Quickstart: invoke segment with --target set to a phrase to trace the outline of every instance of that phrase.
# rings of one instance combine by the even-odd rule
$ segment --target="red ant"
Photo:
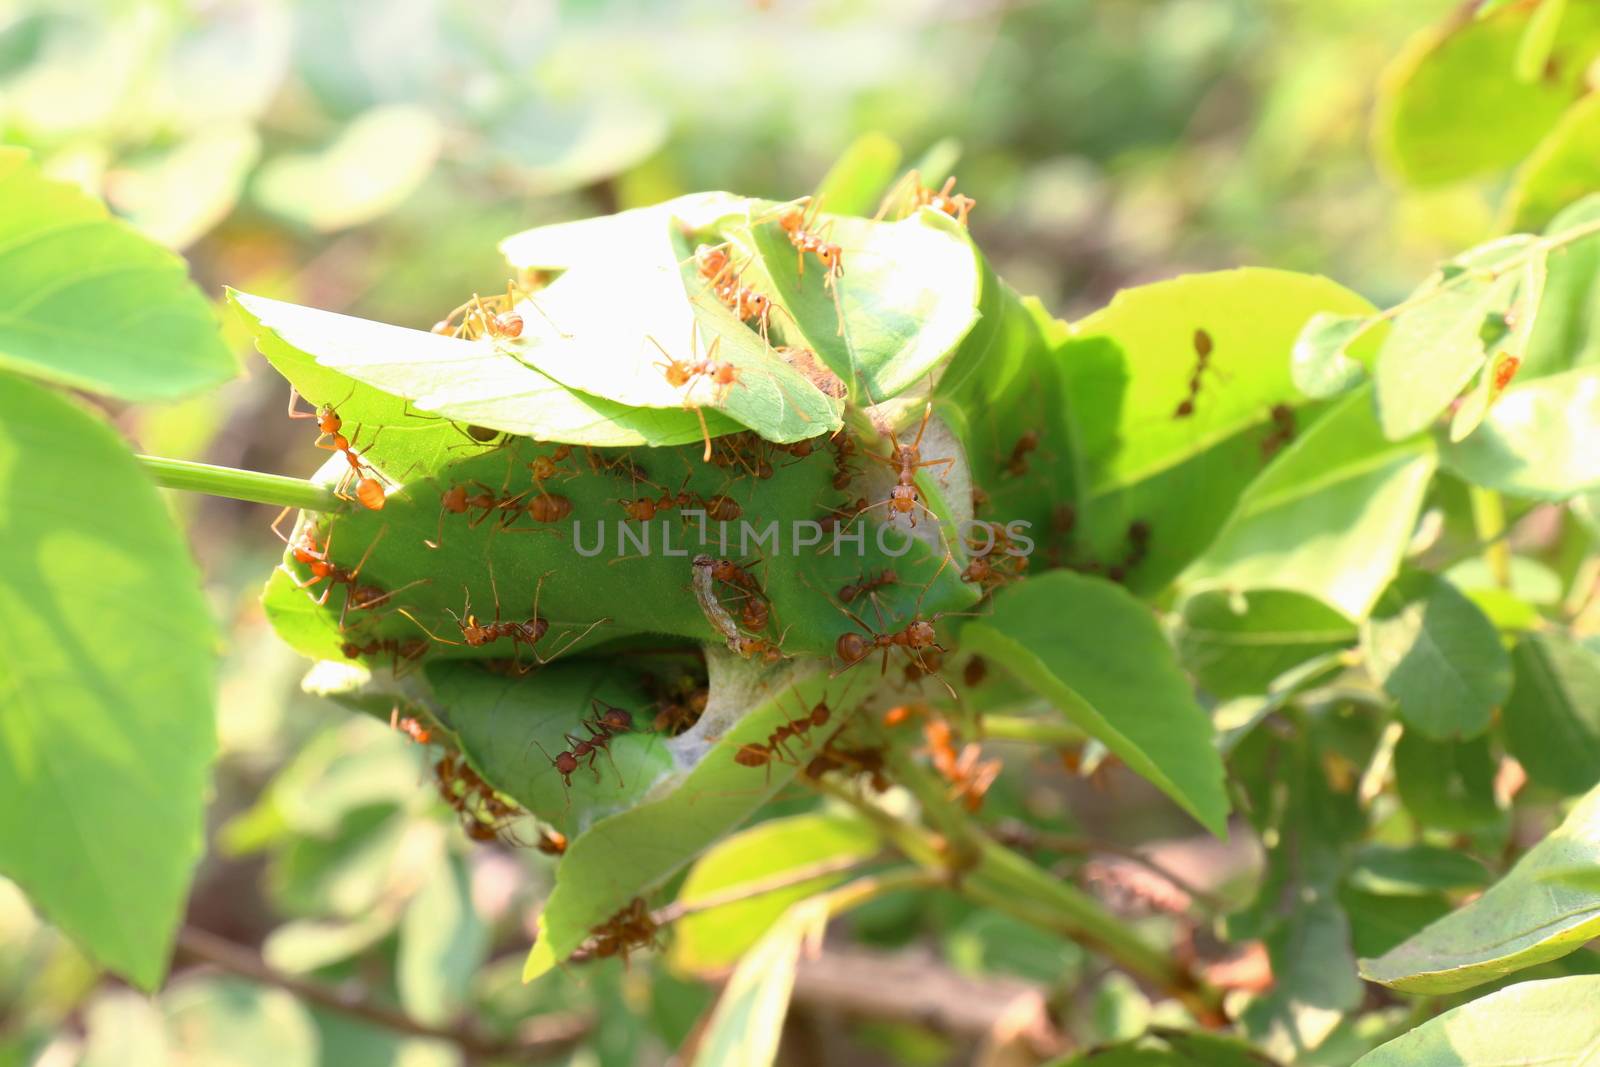
[[[432,731],[412,716],[400,717],[398,706],[391,710],[390,727],[403,733],[416,743],[424,745],[430,743],[432,736]]]
[[[535,485],[542,490],[544,482],[560,475],[568,479],[577,476],[578,472],[559,466],[571,455],[572,445],[561,444],[548,456],[536,456],[528,465]]]
[[[909,195],[910,205],[900,217],[904,218],[917,208],[929,207],[955,218],[959,225],[966,226],[970,212],[977,204],[973,198],[955,192],[956,177],[948,177],[942,188],[936,191],[923,185],[919,171],[913,170],[906,175],[885,198],[874,218],[880,221],[897,201],[904,204]]]
[[[1492,390],[1491,397],[1496,397],[1508,387],[1515,376],[1522,362],[1520,358],[1509,353],[1503,352],[1496,358],[1492,368]]]
[[[832,227],[831,221],[819,229],[813,228],[811,216],[817,204],[810,202],[804,207],[797,205],[789,208],[779,216],[778,221],[790,242],[797,249],[797,271],[803,277],[806,252],[814,254],[825,269],[825,285],[831,287],[836,279],[843,275],[841,246],[825,240]]]
[[[1034,430],[1030,429],[1023,432],[1018,439],[1012,451],[1005,468],[1008,474],[1014,477],[1020,477],[1026,475],[1029,469],[1027,455],[1038,447],[1039,441],[1039,434]]]
[[[770,298],[754,289],[740,284],[742,271],[736,271],[726,245],[711,246],[701,245],[696,250],[694,258],[699,275],[708,285],[721,303],[732,311],[741,322],[755,322],[762,337],[766,338],[773,303]]]
[[[933,514],[922,502],[914,480],[916,470],[923,468],[943,465],[947,468],[955,462],[953,457],[925,461],[920,458],[920,445],[932,413],[932,404],[928,403],[916,437],[911,445],[903,445],[895,438],[891,457],[884,457],[870,451],[864,452],[867,456],[897,469],[897,484],[891,488],[888,498],[880,503],[886,505],[894,512],[910,516],[910,524],[915,526],[915,508],[920,507]]]
[[[642,899],[636,897],[620,911],[605,922],[592,928],[590,942],[573,953],[570,958],[574,962],[585,962],[592,958],[605,958],[620,955],[627,967],[631,951],[643,947],[658,947],[658,925]]]
[[[842,587],[839,592],[840,599],[848,604],[859,596],[868,595],[877,590],[898,581],[897,573],[891,568],[884,570],[876,576],[863,575],[855,581]]]
[[[566,852],[568,841],[566,835],[553,828],[540,827],[536,841],[536,848],[542,853],[550,855],[561,855]]]
[[[510,525],[522,508],[521,501],[528,495],[528,491],[508,496],[498,495],[494,490],[480,482],[475,481],[471,483],[479,491],[469,494],[466,485],[455,485],[441,494],[441,506],[435,540],[424,540],[424,544],[432,550],[442,546],[442,528],[445,514],[464,514],[471,510],[479,510],[479,514],[469,521],[468,528],[475,528],[497,511],[501,514],[500,523],[502,527]]]
[[[984,796],[1002,769],[1002,763],[998,759],[980,762],[981,748],[977,743],[968,743],[958,753],[954,745],[954,731],[949,722],[941,718],[930,716],[924,727],[924,737],[927,743],[927,752],[935,769],[951,786],[950,799],[960,801],[971,812],[976,812],[981,806]]]
[[[519,289],[515,282],[508,280],[505,294],[484,299],[475,292],[470,299],[450,312],[445,318],[434,324],[430,331],[436,334],[474,340],[484,337],[510,339],[520,337],[524,330],[525,322],[515,307],[524,300],[531,306],[564,337],[571,336],[561,332],[526,291]],[[462,319],[458,325],[455,320],[458,316]]]
[[[790,719],[785,711],[785,722],[772,732],[765,743],[750,742],[741,746],[734,754],[734,761],[741,766],[766,768],[767,782],[770,782],[771,765],[774,761],[798,765],[798,760],[785,744],[792,740],[802,740],[811,730],[826,725],[831,717],[831,711],[825,700],[820,700],[808,711],[801,705],[802,716],[797,719]]]
[[[711,405],[715,406],[723,403],[729,390],[739,381],[738,370],[733,364],[716,359],[722,342],[720,336],[713,339],[702,358],[694,358],[699,351],[698,326],[697,322],[691,324],[690,358],[686,360],[675,359],[653,336],[648,338],[662,354],[664,361],[652,365],[661,368],[669,386],[675,389],[683,389],[683,407],[694,410],[699,421],[705,442],[703,461],[710,462],[712,455],[712,441],[701,405],[690,400],[693,385],[700,380],[710,381],[712,387]]]
[[[354,499],[370,510],[380,510],[387,501],[381,475],[360,457],[342,431],[343,421],[332,404],[324,404],[314,411],[305,411],[298,408],[299,392],[292,386],[288,408],[288,417],[292,419],[316,419],[320,435],[314,443],[316,447],[342,454],[349,465],[334,488],[335,495],[346,500],[353,498],[346,492],[353,481],[356,487]]]
[[[1263,461],[1268,460],[1294,439],[1297,430],[1293,409],[1287,405],[1281,403],[1271,406],[1270,415],[1272,428],[1260,443],[1260,450]]]
[[[319,548],[310,529],[304,531],[297,542],[291,542],[276,528],[286,510],[273,525],[274,532],[288,544],[295,560],[308,568],[310,573],[304,580],[290,573],[290,577],[297,588],[307,590],[309,596],[311,587],[324,580],[329,582],[315,602],[319,606],[325,605],[334,588],[341,584],[347,587],[346,599],[340,617],[340,628],[343,629],[348,612],[353,606],[358,610],[374,608],[401,592],[430,579],[419,579],[397,590],[387,591],[370,586],[359,586],[358,577],[387,527],[382,528],[369,544],[355,568],[347,570],[331,561],[331,531],[326,543]]]
[[[548,633],[549,622],[538,615],[538,603],[545,575],[536,584],[532,613],[527,620],[502,620],[496,581],[491,565],[489,575],[495,603],[495,617],[492,622],[482,623],[471,610],[470,589],[467,590],[462,615],[446,609],[460,630],[463,639],[459,642],[438,636],[403,608],[401,612],[436,642],[452,645],[464,644],[473,648],[482,647],[506,638],[511,638],[513,653],[513,669],[518,675],[534,668],[522,668],[517,658],[523,644],[530,649],[537,664],[542,666],[560,656],[607,619],[596,620],[547,658],[540,654],[535,645]]]
[[[1188,383],[1187,392],[1183,400],[1176,407],[1173,418],[1180,419],[1188,418],[1194,414],[1197,400],[1203,384],[1203,375],[1210,366],[1210,361],[1213,350],[1213,342],[1209,333],[1201,327],[1194,331],[1192,342],[1196,357],[1195,368]]]
[[[401,663],[411,664],[427,653],[429,645],[425,639],[401,639],[387,638],[373,640],[364,644],[352,641],[344,642],[341,646],[341,651],[346,658],[351,659],[376,656],[386,652],[392,656],[392,669],[398,676]]]

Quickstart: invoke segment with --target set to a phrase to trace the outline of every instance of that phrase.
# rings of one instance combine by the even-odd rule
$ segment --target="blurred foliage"
[[[1427,63],[1456,6],[1451,0],[1124,0],[709,3],[234,0],[0,0],[0,141],[29,148],[50,174],[76,181],[156,240],[184,252],[208,294],[223,285],[425,329],[468,293],[504,284],[497,240],[537,225],[638,207],[701,189],[734,189],[784,200],[815,189],[846,146],[882,161],[885,143],[937,175],[959,154],[963,188],[980,197],[972,231],[1000,275],[1073,319],[1130,284],[1243,263],[1329,274],[1387,308],[1447,256],[1509,228],[1541,228],[1593,181],[1593,103],[1567,110],[1584,62],[1563,63],[1558,87],[1531,85],[1495,120],[1456,101],[1400,100],[1406,68]],[[280,556],[264,508],[179,500],[217,612],[229,624],[208,845],[186,922],[257,950],[272,968],[447,1029],[472,1019],[481,1048],[405,1034],[281,990],[197,966],[205,952],[179,943],[179,976],[153,999],[120,988],[0,884],[0,1064],[427,1065],[493,1061],[529,1020],[587,1036],[569,1060],[584,1067],[664,1062],[711,1010],[711,989],[689,976],[727,948],[566,968],[524,987],[518,977],[554,862],[534,849],[470,846],[430,787],[419,748],[370,718],[338,716],[298,691],[302,663],[272,635],[255,600],[258,575]],[[1288,794],[1252,797],[1270,888],[1316,895],[1296,924],[1265,914],[1266,897],[1234,916],[1283,968],[1320,969],[1327,957],[1296,960],[1309,942],[1378,958],[1485,881],[1478,859],[1503,875],[1515,851],[1562,821],[1556,800],[1593,785],[1593,661],[1564,638],[1531,634],[1514,644],[1511,707],[1544,670],[1577,733],[1565,748],[1514,728],[1504,740],[1532,777],[1532,803],[1510,815],[1495,779],[1500,740],[1371,736],[1340,708],[1318,709],[1317,754],[1245,732],[1278,705],[1283,661],[1262,662],[1261,646],[1297,643],[1288,663],[1377,642],[1427,608],[1374,585],[1350,596],[1407,606],[1360,636],[1294,592],[1260,612],[1191,601],[1183,635],[1195,674],[1260,675],[1215,715],[1237,714],[1237,766],[1301,769]],[[952,897],[886,892],[849,917],[857,943],[926,953],[959,973],[1024,979],[1047,991],[1051,1013],[1104,1063],[1257,1062],[1238,1050],[1166,1029],[1180,1010],[1101,970],[1073,943]],[[319,457],[282,415],[282,384],[251,354],[251,378],[198,401],[119,412],[119,426],[151,450],[297,474]],[[1112,765],[1097,775],[1092,746],[1075,769],[1022,759],[991,794],[989,813],[1122,842],[1189,833],[1168,804]],[[1515,581],[1500,584],[1463,562],[1448,576],[1502,630],[1533,629],[1591,574],[1574,521],[1509,561]],[[957,1044],[895,1023],[848,1024],[806,1008],[841,1063],[943,1062]],[[1293,1062],[1348,1063],[1405,1027],[1393,1012],[1339,1019],[1355,998],[1329,974],[1316,1049]],[[1502,62],[1534,81],[1560,49],[1523,30],[1528,5],[1486,5],[1469,69]],[[1355,847],[1323,787],[1355,776],[1376,752],[1391,756],[1398,789],[1372,805],[1375,840]],[[1397,162],[1384,114],[1425,126],[1433,112],[1470,121],[1443,166]],[[1592,952],[1535,971],[1570,992],[1574,1018],[1592,998]],[[1429,492],[1431,521],[1459,546],[1465,489],[1445,478]],[[1588,341],[1590,287],[1577,286],[1549,352]],[[1131,894],[1140,923],[1166,930],[1175,920],[1140,903],[1131,878],[1101,873],[1106,894]],[[1251,1018],[1280,1037],[1293,1007],[1259,998]],[[1230,856],[1231,907],[1249,902],[1253,863]],[[1398,673],[1390,686],[1407,721],[1431,721]],[[1502,458],[1464,453],[1442,460],[1479,473]],[[780,798],[772,817],[843,818],[797,813],[815,804]],[[1294,869],[1295,843],[1316,843],[1314,870]],[[1410,1038],[1444,1064],[1435,1030]],[[1431,550],[1394,532],[1394,553]]]

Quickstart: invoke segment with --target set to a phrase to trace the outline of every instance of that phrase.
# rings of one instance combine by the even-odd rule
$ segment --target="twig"
[[[371,1001],[359,987],[347,986],[336,988],[288,975],[271,968],[252,950],[190,925],[180,929],[176,944],[181,955],[261,984],[280,988],[309,1003],[336,1011],[397,1033],[452,1042],[471,1058],[532,1062],[554,1059],[563,1055],[593,1029],[593,1018],[580,1013],[548,1014],[528,1020],[514,1038],[502,1039],[466,1022],[452,1028],[427,1025],[395,1009]]]
[[[873,857],[838,856],[780,872],[767,877],[737,884],[692,900],[680,899],[653,912],[650,919],[659,926],[666,925],[690,915],[802,885],[830,875],[854,871],[872,862]]]
[[[1008,823],[994,830],[996,839],[1013,847],[1032,848],[1069,854],[1085,854],[1100,853],[1117,857],[1142,867],[1168,882],[1213,915],[1225,910],[1223,903],[1213,894],[1199,888],[1158,861],[1146,856],[1133,847],[1091,838],[1045,832],[1017,823]]]

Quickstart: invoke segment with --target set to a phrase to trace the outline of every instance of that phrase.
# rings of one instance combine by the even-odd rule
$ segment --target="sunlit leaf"
[[[1442,1013],[1357,1060],[1355,1067],[1500,1067],[1507,1064],[1535,1062],[1580,1065],[1590,1058],[1600,1038],[1600,1014],[1592,1010],[1600,995],[1600,976],[1581,975],[1515,984]]]
[[[109,216],[105,208],[71,185],[45,180],[24,150],[0,147],[0,367],[69,386],[133,401],[170,399],[213,386],[233,376],[238,369],[218,333],[215,315],[201,293],[189,282],[183,260]]]
[[[1362,960],[1362,975],[1368,979],[1406,992],[1437,994],[1466,989],[1572,952],[1600,933],[1600,886],[1569,883],[1554,876],[1577,867],[1600,865],[1600,789],[1585,796],[1558,827],[1525,854],[1507,875],[1486,890],[1482,896],[1435,923],[1382,957]]]
[[[1218,592],[1200,594],[1185,601],[1176,645],[1182,662],[1211,693],[1224,698],[1266,692],[1271,683],[1287,670],[1315,657],[1355,643],[1357,628],[1343,616],[1315,599],[1291,592],[1264,590],[1235,597]]]
[[[1363,389],[1351,394],[1286,451],[1250,486],[1214,543],[1179,579],[1180,585],[1195,590],[1290,589],[1318,599],[1355,619],[1363,618],[1396,572],[1435,468],[1434,448],[1424,437],[1395,443],[1385,440],[1372,414],[1369,390]]]
[[[1510,389],[1493,406],[1480,429],[1464,441],[1443,447],[1442,462],[1452,471],[1469,482],[1520,497],[1558,501],[1600,485],[1600,450],[1592,446],[1600,436],[1600,369],[1590,366],[1543,378]]]
[[[1400,715],[1408,726],[1432,738],[1468,737],[1482,732],[1511,688],[1511,662],[1492,623],[1449,582],[1425,573],[1412,573],[1397,579],[1383,594],[1363,631],[1363,652],[1376,679],[1398,703]]]
[[[203,797],[216,744],[212,710],[217,638],[195,568],[154,487],[111,429],[39,385],[0,372],[0,481],[7,499],[4,561],[0,564],[0,626],[8,636],[0,667],[0,691],[7,693],[0,761],[0,869],[23,886],[42,913],[81,942],[90,954],[147,990],[160,983],[202,844]],[[72,487],[70,492],[39,492],[41,486]]]
[[[961,629],[962,649],[981,654],[1027,682],[1068,717],[1166,793],[1214,834],[1224,835],[1228,804],[1209,720],[1196,703],[1152,614],[1128,593],[1110,583],[1057,570],[1001,591],[989,613]]]
[[[694,865],[679,892],[678,904],[690,906],[709,901],[746,886],[752,887],[823,864],[867,859],[881,847],[877,833],[860,819],[843,815],[809,814],[767,821],[719,842]],[[733,965],[793,903],[838,883],[845,875],[835,872],[751,898],[688,915],[676,924],[671,955],[674,968],[695,972],[713,971]]]

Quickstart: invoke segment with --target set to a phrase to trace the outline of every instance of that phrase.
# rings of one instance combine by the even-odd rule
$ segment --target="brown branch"
[[[563,1055],[593,1029],[593,1018],[579,1013],[551,1014],[534,1017],[522,1025],[514,1038],[500,1038],[467,1021],[453,1027],[434,1027],[368,998],[364,990],[352,985],[334,987],[285,974],[270,967],[252,950],[190,925],[180,929],[176,943],[179,954],[195,962],[203,963],[257,983],[283,989],[306,1002],[348,1015],[392,1032],[453,1043],[470,1058],[530,1062],[554,1059]]]
[[[653,912],[651,918],[660,927],[690,915],[806,884],[829,875],[846,873],[860,868],[871,862],[873,857],[837,856],[779,872],[765,878],[739,883],[699,898],[687,901],[680,899]]]
[[[1213,915],[1225,910],[1223,903],[1214,895],[1200,888],[1134,848],[1112,842],[1036,830],[1023,824],[1011,822],[994,829],[994,838],[1010,846],[1079,855],[1099,853],[1119,858],[1142,867],[1169,883]]]

